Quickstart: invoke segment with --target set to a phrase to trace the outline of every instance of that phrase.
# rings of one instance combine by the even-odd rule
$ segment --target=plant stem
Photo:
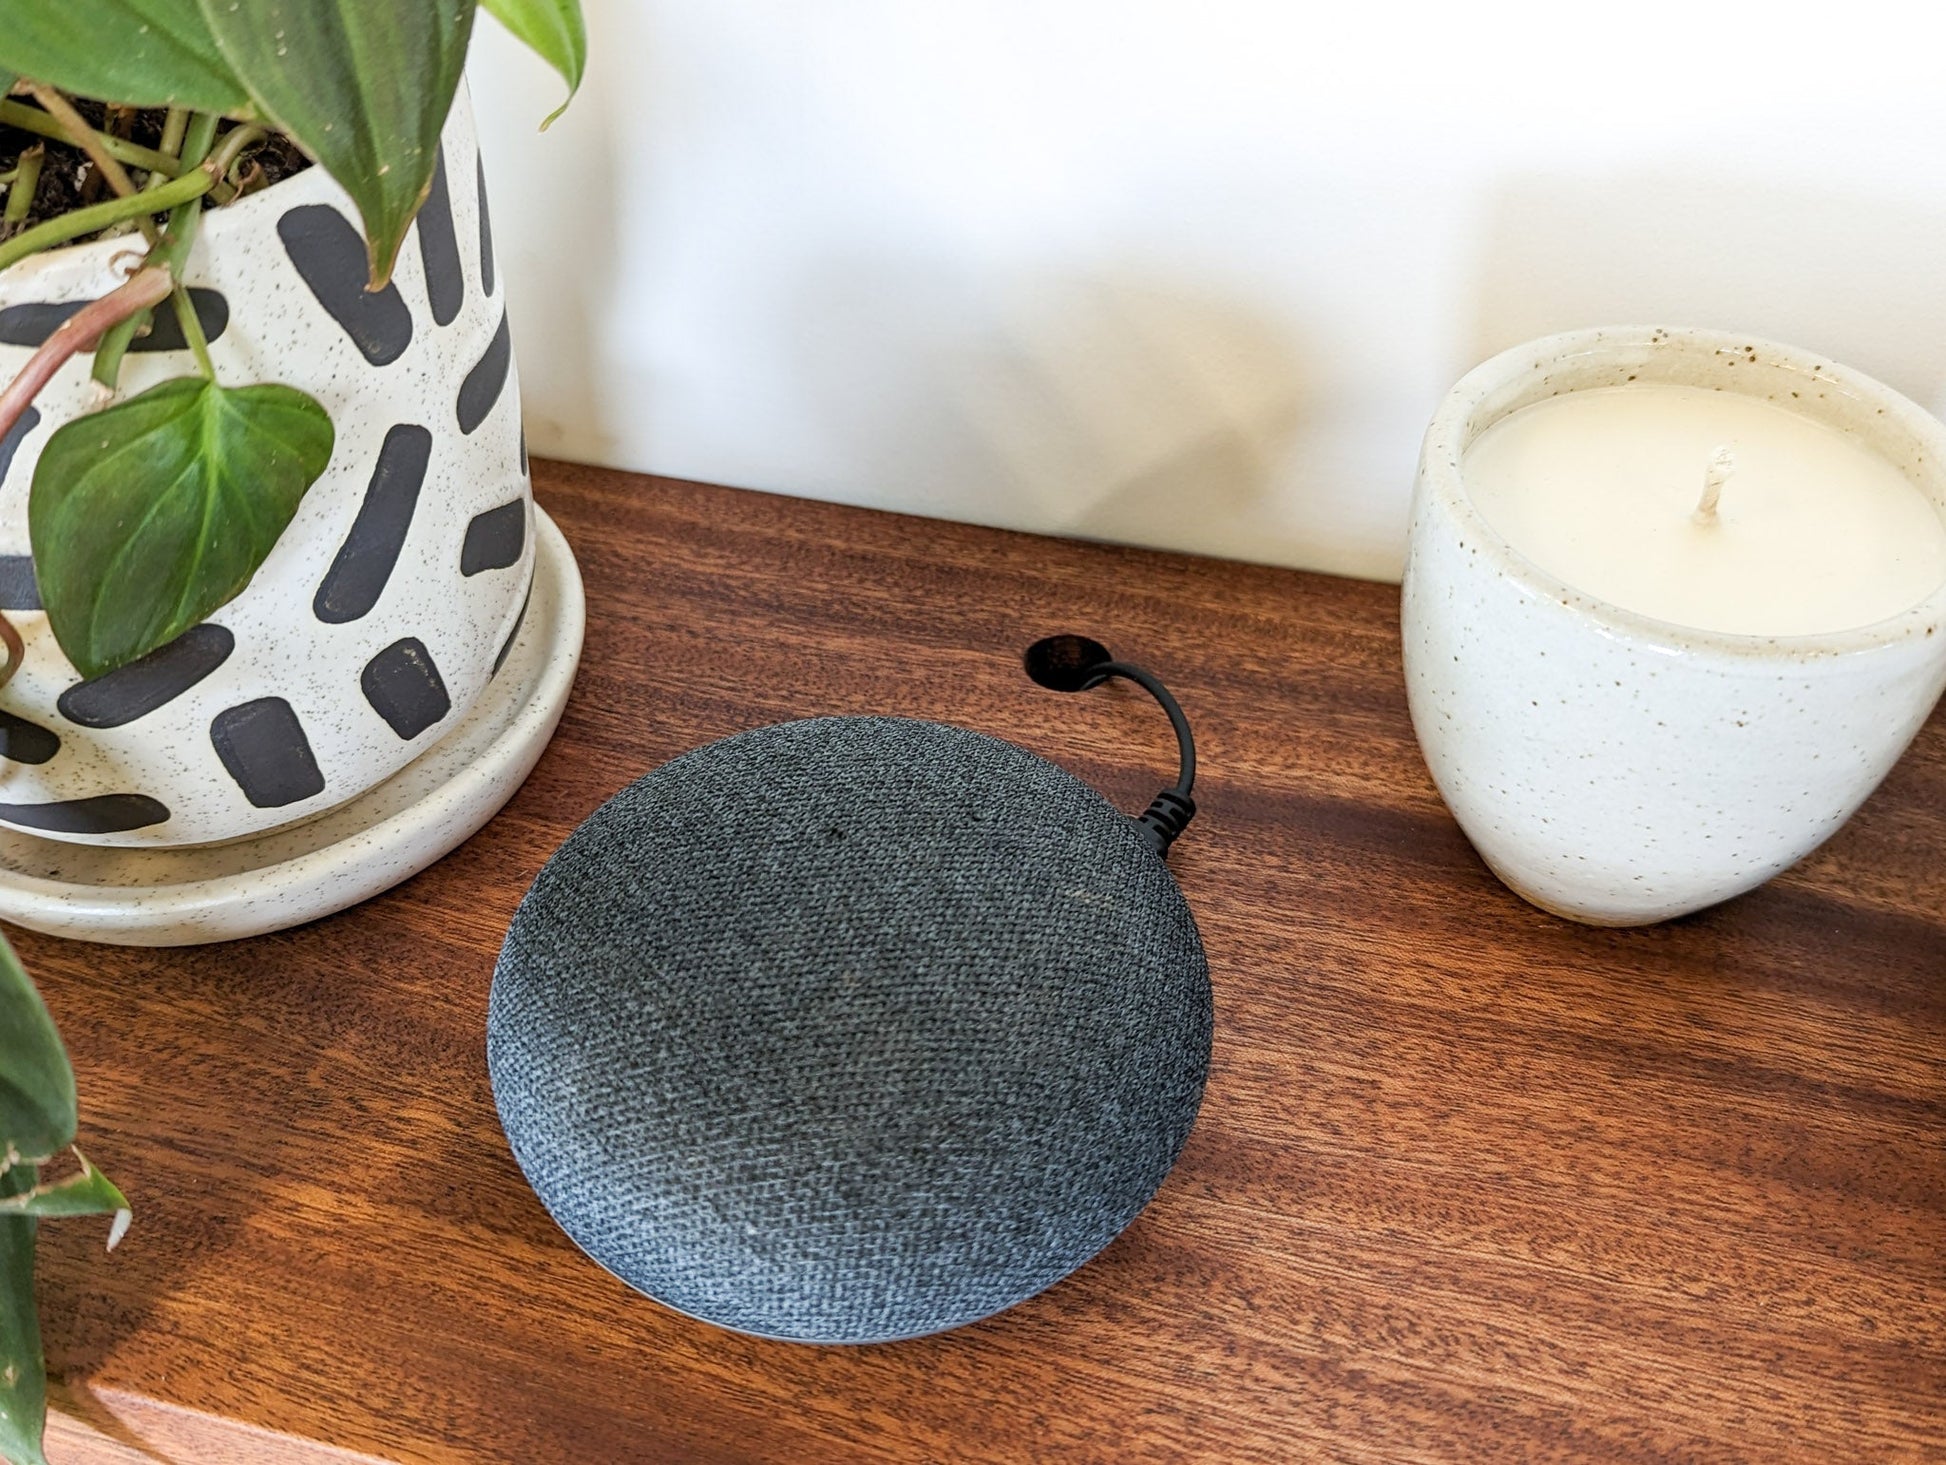
[[[181,165],[169,154],[106,135],[97,133],[104,151],[125,164],[172,177],[183,171]],[[73,141],[52,116],[38,108],[10,100],[0,100],[0,122],[39,136],[58,141]]]
[[[190,347],[202,374],[213,384],[216,380],[216,374],[209,355],[208,343],[187,288],[179,285],[173,291],[173,306],[183,334]]]
[[[169,160],[171,171],[181,166],[177,160],[181,152],[190,115],[186,109],[173,107],[167,111],[159,146],[160,152]],[[158,169],[152,169],[145,185],[150,191],[159,188],[171,174]]]
[[[38,251],[102,229],[126,219],[153,214],[199,198],[213,186],[215,178],[203,169],[195,169],[151,192],[127,198],[114,198],[39,224],[0,244],[0,271]]]
[[[219,179],[226,175],[246,149],[262,141],[268,134],[263,128],[247,124],[234,127],[223,135],[222,142],[209,157],[205,164]]]
[[[223,136],[222,142],[206,165],[218,173],[218,181],[211,196],[219,208],[231,202],[240,194],[240,188],[230,182],[229,175],[236,166],[242,153],[262,140],[268,135],[264,129],[248,124],[235,127]]]
[[[185,169],[203,164],[215,140],[219,118],[213,114],[193,113],[186,124],[184,139],[179,156],[180,163]]]
[[[81,307],[46,338],[4,390],[0,390],[0,438],[4,438],[49,380],[72,355],[93,345],[106,329],[167,298],[175,284],[169,270],[146,266],[114,291]]]
[[[67,99],[53,88],[38,84],[30,84],[29,93],[60,125],[68,140],[83,151],[117,195],[125,199],[136,194],[135,185],[122,165],[106,150],[106,143],[115,139],[93,129]],[[151,247],[157,243],[158,237],[151,221],[142,216],[137,221]]]
[[[95,131],[60,91],[35,83],[29,87],[29,93],[59,126],[64,139],[82,150],[105,178],[115,193],[126,198],[136,191],[133,182],[120,162],[107,151],[106,143],[119,140],[108,133]]]
[[[4,644],[7,655],[5,666],[0,671],[0,687],[4,687],[19,669],[24,660],[24,643],[18,630],[4,614],[0,612],[0,643]]]
[[[36,144],[22,151],[19,157],[14,180],[9,190],[4,212],[0,217],[9,226],[22,223],[31,207],[37,190],[45,150],[43,145]]]
[[[148,263],[168,270],[173,279],[180,279],[202,210],[201,198],[191,198],[176,206],[170,215],[161,245],[151,252]],[[145,328],[151,313],[143,309],[105,333],[96,349],[92,379],[112,390],[117,386],[122,361],[137,332]],[[181,147],[182,160],[192,167],[203,163],[214,141],[218,118],[209,114],[191,114],[186,122]]]

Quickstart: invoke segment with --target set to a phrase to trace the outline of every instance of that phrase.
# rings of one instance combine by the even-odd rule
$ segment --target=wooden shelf
[[[1629,932],[1582,929],[1528,909],[1486,873],[1425,775],[1405,713],[1393,587],[969,527],[541,462],[537,489],[581,557],[591,606],[585,663],[561,732],[526,787],[490,826],[432,870],[365,906],[295,931],[219,947],[145,952],[16,937],[70,1044],[83,1091],[82,1145],[133,1197],[136,1225],[111,1257],[89,1223],[44,1227],[43,1309],[61,1406],[55,1461],[775,1462],[1911,1458],[1946,1451],[1946,719],[1936,718],[1863,813],[1805,865],[1754,894],[1683,922]],[[1075,1277],[997,1320],[926,1341],[850,1350],[814,1350],[714,1332],[633,1294],[574,1250],[520,1178],[496,1125],[482,1051],[490,968],[514,905],[550,850],[612,791],[684,749],[749,726],[806,714],[882,711],[949,720],[1022,742],[1139,809],[1174,756],[1165,723],[1136,691],[1057,699],[1019,674],[1018,648],[1053,629],[1087,630],[1165,675],[1197,724],[1202,812],[1173,861],[1205,934],[1218,1002],[1214,1077],[1181,1165],[1131,1231]]]

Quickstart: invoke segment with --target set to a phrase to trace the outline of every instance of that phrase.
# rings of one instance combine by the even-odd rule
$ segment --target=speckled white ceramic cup
[[[1946,685],[1946,584],[1898,616],[1861,628],[1820,635],[1765,637],[1680,628],[1586,596],[1525,558],[1492,529],[1470,499],[1461,466],[1468,446],[1498,419],[1550,395],[1641,380],[1701,385],[1771,399],[1850,434],[1903,469],[1946,519],[1946,427],[1912,402],[1867,377],[1795,348],[1704,330],[1617,326],[1553,336],[1496,356],[1464,377],[1444,400],[1427,433],[1418,472],[1402,596],[1404,657],[1412,719],[1434,781],[1476,849],[1505,884],[1536,906],[1588,924],[1639,925],[1693,912],[1752,888],[1796,862],[1834,832],[1875,788],[1925,720]]]

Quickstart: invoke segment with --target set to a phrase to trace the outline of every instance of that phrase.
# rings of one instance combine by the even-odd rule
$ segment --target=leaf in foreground
[[[0,1162],[0,1198],[32,1192],[39,1177],[34,1161],[71,1142],[76,1121],[73,1073],[48,1011],[5,939],[0,937]],[[44,1361],[34,1291],[34,1256],[38,1222],[33,1215],[0,1215],[0,1456],[16,1465],[46,1465],[40,1448],[45,1414]]]
[[[126,1232],[132,1213],[124,1194],[75,1147],[72,1152],[81,1167],[78,1172],[56,1181],[42,1181],[26,1191],[0,1197],[0,1217],[18,1215],[45,1218],[109,1214],[113,1216],[107,1246],[111,1251]]]
[[[248,94],[218,55],[197,0],[0,0],[0,64],[66,92],[102,101],[146,107],[176,106],[213,113],[237,112],[248,106]]]
[[[560,74],[568,86],[568,98],[541,124],[544,129],[564,110],[580,87],[586,63],[587,42],[580,0],[482,0],[485,9]]]
[[[388,281],[401,242],[430,187],[438,159],[440,134],[458,86],[475,12],[474,0],[253,0],[200,0],[204,16],[225,60],[246,86],[260,110],[310,154],[355,201],[365,225],[374,288]]]
[[[17,1465],[46,1465],[41,1445],[45,1416],[45,1370],[34,1290],[34,1256],[38,1222],[31,1216],[0,1216],[0,1457]],[[34,1185],[33,1168],[23,1164],[0,1175],[0,1196],[11,1195]]]
[[[311,397],[289,386],[266,384],[230,389],[196,377],[165,382],[137,396],[62,426],[48,441],[35,470],[29,501],[30,541],[42,596],[56,640],[83,677],[95,677],[168,643],[242,592],[295,514],[303,495],[329,462],[335,434],[328,415]]]
[[[46,1465],[41,1445],[45,1422],[45,1368],[34,1286],[34,1261],[39,1217],[113,1213],[108,1246],[115,1246],[128,1225],[128,1205],[120,1190],[76,1149],[79,1173],[42,1185],[37,1162],[72,1139],[76,1119],[72,1069],[48,1011],[4,938],[0,938],[0,1126],[0,1155],[11,1163],[0,1164],[0,1458],[18,1465]]]
[[[59,1153],[74,1140],[77,1118],[76,1086],[72,1070],[48,1010],[5,938],[0,936],[0,1171],[5,1169],[10,1156],[30,1164]]]

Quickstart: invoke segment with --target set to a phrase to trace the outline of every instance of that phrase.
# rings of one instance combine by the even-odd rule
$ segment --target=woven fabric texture
[[[553,856],[520,906],[496,968],[487,1052],[496,1099],[515,1157],[554,1218],[596,1262],[679,1311],[748,1333],[813,1342],[881,1341],[925,1334],[988,1316],[1047,1287],[1093,1256],[1137,1216],[1175,1162],[1199,1107],[1211,1049],[1212,1000],[1201,940],[1173,877],[1126,817],[1065,771],[1011,744],[951,726],[891,718],[827,718],[756,729],[676,758],[604,804]]]

